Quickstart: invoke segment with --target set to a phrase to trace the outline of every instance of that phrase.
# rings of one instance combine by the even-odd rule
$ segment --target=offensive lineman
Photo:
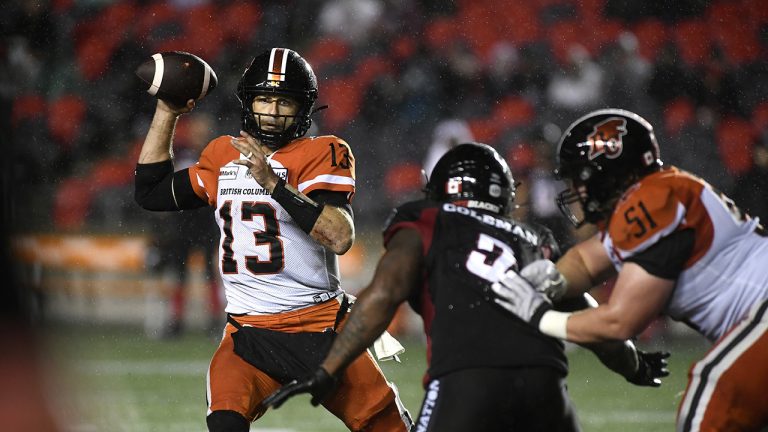
[[[349,144],[335,136],[305,137],[317,94],[317,80],[309,64],[293,50],[274,47],[253,59],[236,88],[242,111],[242,130],[239,137],[221,136],[208,143],[195,166],[173,173],[172,138],[177,118],[195,107],[192,99],[183,107],[174,107],[160,100],[142,149],[136,171],[136,200],[143,208],[156,211],[174,211],[213,205],[220,230],[220,269],[227,300],[228,321],[221,344],[213,356],[207,375],[208,429],[212,432],[247,432],[250,423],[264,414],[261,400],[286,382],[314,371],[330,345],[334,331],[344,322],[348,298],[340,286],[337,256],[348,251],[355,239],[351,199],[355,191],[355,165]],[[323,404],[352,431],[408,431],[412,420],[369,353],[357,357],[341,378],[339,389]]]
[[[675,167],[664,168],[652,126],[637,114],[616,108],[594,111],[574,122],[565,132],[558,147],[557,174],[571,184],[557,199],[564,214],[577,226],[585,222],[597,225],[600,233],[569,250],[556,264],[564,277],[569,295],[577,295],[618,274],[610,300],[594,309],[572,314],[552,311],[546,299],[513,275],[497,286],[501,304],[548,335],[579,343],[618,340],[636,336],[661,313],[683,322],[715,344],[707,354],[690,369],[688,387],[678,412],[677,430],[681,432],[702,431],[759,431],[768,426],[768,289],[768,233],[757,220],[742,213],[730,199],[699,178]]]

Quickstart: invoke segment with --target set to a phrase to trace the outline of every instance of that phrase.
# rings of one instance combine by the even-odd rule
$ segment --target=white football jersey
[[[247,167],[231,163],[245,157],[230,145],[231,136],[223,136],[211,141],[203,152],[197,164],[190,168],[190,178],[196,193],[216,208],[215,216],[221,231],[219,254],[219,265],[227,299],[226,312],[234,314],[272,314],[306,307],[336,297],[341,291],[337,255],[316,242],[295,223],[290,215],[252,177]],[[293,140],[267,158],[276,174],[305,194],[318,190],[347,192],[351,200],[355,190],[354,159],[348,144],[334,135]]]
[[[673,167],[643,178],[641,182],[629,190],[617,205],[603,239],[603,245],[619,271],[625,259],[647,249],[669,234],[684,229],[692,229],[695,234],[693,250],[680,275],[665,311],[673,319],[687,323],[711,341],[717,340],[744,317],[754,305],[768,299],[768,238],[756,219],[743,215],[733,202],[697,177]]]

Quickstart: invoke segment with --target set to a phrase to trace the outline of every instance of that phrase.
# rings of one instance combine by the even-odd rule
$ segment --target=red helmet
[[[570,187],[558,195],[557,201],[561,211],[578,227],[585,222],[594,223],[607,219],[612,212],[617,199],[623,194],[628,187],[647,174],[660,170],[663,164],[660,158],[660,151],[651,124],[637,114],[622,109],[602,109],[590,113],[571,124],[562,136],[558,148],[555,175],[562,180],[570,180]],[[580,218],[574,214],[569,204],[580,203],[584,217]]]

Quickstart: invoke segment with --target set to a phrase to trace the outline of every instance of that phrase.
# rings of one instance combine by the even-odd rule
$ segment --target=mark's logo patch
[[[623,144],[622,137],[627,134],[626,123],[626,119],[615,117],[611,117],[596,125],[591,134],[587,136],[587,143],[590,147],[588,155],[590,161],[603,154],[609,159],[614,159],[620,156],[623,150]]]
[[[228,180],[236,180],[237,176],[240,166],[224,166],[219,169],[219,178],[218,176],[219,181]]]

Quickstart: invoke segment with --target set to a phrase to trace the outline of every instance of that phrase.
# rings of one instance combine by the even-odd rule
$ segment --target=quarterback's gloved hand
[[[657,387],[661,386],[661,377],[665,377],[669,375],[667,358],[670,356],[670,352],[646,352],[637,349],[638,365],[638,369],[632,377],[626,377],[627,382],[640,386],[644,386]]]
[[[531,282],[513,270],[506,272],[502,278],[491,286],[497,297],[494,301],[521,319],[538,328],[542,315],[553,307],[549,299],[544,293],[537,291]]]
[[[536,290],[545,294],[550,300],[555,301],[561,298],[565,293],[567,288],[565,279],[557,269],[555,263],[547,259],[542,259],[531,262],[520,271],[520,275],[528,281]]]
[[[319,367],[312,376],[301,381],[295,379],[274,392],[262,401],[262,405],[266,408],[272,407],[277,409],[286,401],[297,394],[308,393],[312,394],[311,404],[315,407],[325,400],[335,388],[339,379],[331,375],[323,368]]]

